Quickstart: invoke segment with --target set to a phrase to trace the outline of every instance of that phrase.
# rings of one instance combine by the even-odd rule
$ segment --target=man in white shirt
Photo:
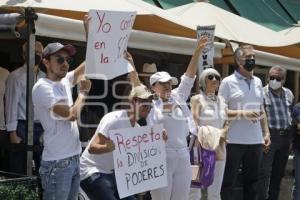
[[[233,195],[233,187],[235,183],[240,166],[242,165],[243,181],[243,196],[244,200],[256,200],[257,192],[257,185],[261,160],[263,151],[263,143],[267,149],[270,144],[270,138],[263,103],[263,93],[261,80],[257,77],[253,76],[253,70],[255,63],[255,55],[254,48],[249,45],[245,45],[236,49],[234,56],[236,64],[236,68],[235,73],[223,79],[219,89],[219,95],[224,98],[228,107],[228,115],[231,121],[229,126],[226,162],[221,194],[223,200],[231,200]]]
[[[9,76],[7,80],[5,96],[6,125],[6,129],[9,134],[10,142],[13,144],[26,144],[26,140],[25,142],[27,132],[26,125],[26,98],[27,76],[27,67],[25,63],[23,66],[13,71]],[[10,154],[10,171],[16,173],[26,174],[26,152],[24,151],[12,150]],[[43,46],[40,42],[36,41],[35,46],[35,63],[34,70],[35,74],[34,78],[36,82],[40,78],[45,76],[45,74],[39,70],[39,64],[41,60],[41,55],[43,50]],[[40,138],[43,132],[43,128],[36,118],[35,119],[33,141],[34,145],[40,145]],[[33,157],[37,170],[40,164],[40,159],[41,153],[34,152]],[[27,42],[22,47],[23,57],[25,61],[27,49]]]
[[[40,170],[39,169],[42,183],[44,199],[55,199],[59,200],[78,199],[79,182],[80,178],[79,171],[79,155],[81,152],[81,145],[79,139],[79,133],[76,120],[80,115],[80,110],[91,87],[91,82],[88,80],[80,80],[84,72],[85,66],[83,63],[73,71],[68,72],[71,58],[76,52],[75,48],[71,45],[63,45],[59,43],[50,43],[44,50],[42,55],[44,64],[46,68],[47,73],[45,78],[41,78],[33,87],[32,97],[36,116],[41,122],[44,128],[44,146]],[[73,103],[71,88],[80,82],[79,93],[75,103]]]
[[[1,158],[0,170],[4,171],[8,170],[8,158],[6,150],[3,148],[2,147],[6,146],[8,143],[8,138],[6,132],[5,123],[4,104],[4,98],[6,82],[7,78],[8,78],[9,72],[8,70],[2,67],[0,67],[0,151],[1,155],[0,160]]]
[[[132,88],[129,98],[129,102],[130,108],[111,112],[105,115],[101,120],[96,131],[96,132],[91,141],[83,153],[80,161],[81,187],[91,200],[115,200],[119,199],[115,178],[114,169],[113,154],[112,152],[115,148],[113,141],[109,139],[109,131],[122,128],[126,128],[139,126],[137,123],[138,119],[142,118],[146,118],[152,106],[152,93],[143,85]],[[130,196],[123,199],[130,200],[134,200],[134,196]]]

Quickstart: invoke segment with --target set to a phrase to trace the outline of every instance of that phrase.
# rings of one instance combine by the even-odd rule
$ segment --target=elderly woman
[[[210,68],[203,71],[199,78],[200,86],[200,94],[196,95],[191,98],[191,108],[194,120],[198,126],[198,129],[201,129],[201,127],[210,126],[218,129],[219,136],[213,138],[217,138],[217,142],[218,146],[216,150],[217,155],[217,159],[215,167],[214,180],[212,185],[208,187],[207,191],[208,193],[208,200],[221,200],[220,193],[225,165],[225,160],[226,154],[225,143],[228,126],[226,121],[227,115],[227,107],[224,100],[222,97],[218,97],[217,93],[220,83],[221,78],[219,73],[214,69]],[[199,200],[201,197],[201,189],[197,188],[191,188],[190,193],[190,200]]]

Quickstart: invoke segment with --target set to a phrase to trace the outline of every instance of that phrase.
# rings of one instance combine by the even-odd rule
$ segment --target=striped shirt
[[[291,91],[289,89],[285,88],[283,90],[282,94],[278,96],[278,95],[274,94],[271,90],[267,85],[264,89],[264,96],[265,108],[267,115],[269,128],[278,129],[286,129],[290,127],[292,120],[291,112],[293,100],[293,96]]]

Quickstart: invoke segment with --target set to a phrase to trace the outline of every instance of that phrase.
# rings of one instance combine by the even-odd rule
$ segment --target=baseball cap
[[[171,81],[172,86],[173,85],[177,85],[178,83],[178,81],[176,77],[171,77],[169,73],[164,71],[160,71],[162,72],[157,72],[150,77],[150,85],[152,85],[156,83],[157,82],[166,82]]]
[[[68,45],[64,45],[60,43],[56,42],[57,43],[49,43],[44,49],[42,55],[43,58],[48,57],[52,55],[61,50],[65,50],[68,54],[69,56],[73,56],[76,52],[76,51],[75,47],[69,44]]]
[[[148,88],[144,85],[141,85],[137,86],[133,88],[132,89],[129,96],[130,98],[134,98],[135,97],[143,99],[147,99],[153,96],[153,95]]]

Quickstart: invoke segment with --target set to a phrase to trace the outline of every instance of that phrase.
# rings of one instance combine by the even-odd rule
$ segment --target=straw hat
[[[157,72],[157,68],[155,63],[150,64],[148,63],[144,63],[142,68],[142,72],[138,74],[140,75],[138,76],[146,76],[148,77]]]

